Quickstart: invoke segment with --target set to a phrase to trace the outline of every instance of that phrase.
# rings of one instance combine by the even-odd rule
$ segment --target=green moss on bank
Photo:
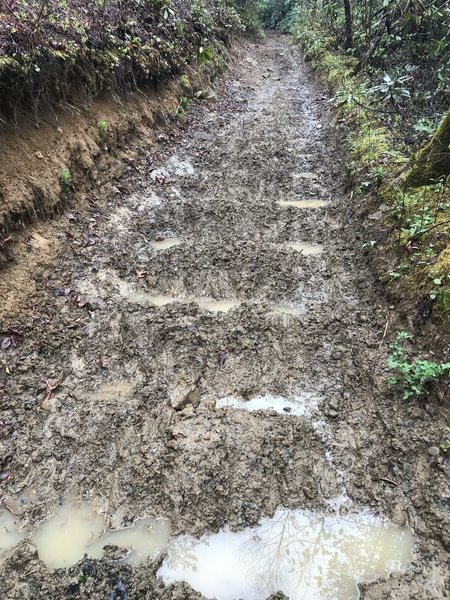
[[[448,172],[450,164],[450,113],[434,137],[439,137],[439,144],[431,142],[415,158],[406,156],[404,147],[399,147],[393,130],[387,128],[380,116],[385,107],[374,105],[373,98],[368,98],[369,81],[363,73],[354,74],[355,58],[332,51],[331,42],[320,29],[297,23],[294,33],[295,39],[300,43],[313,67],[329,85],[333,93],[337,121],[348,127],[349,151],[349,169],[355,186],[356,200],[373,208],[374,199],[384,208],[374,226],[373,237],[382,237],[382,242],[368,242],[364,245],[371,247],[378,265],[384,265],[385,271],[380,273],[391,295],[404,305],[409,305],[412,320],[420,324],[432,314],[437,321],[448,324],[447,316],[450,312],[450,193]]]

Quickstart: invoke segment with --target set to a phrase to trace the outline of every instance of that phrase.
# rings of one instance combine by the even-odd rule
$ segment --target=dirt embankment
[[[397,525],[411,525],[417,537],[409,571],[360,586],[362,599],[443,600],[448,588],[448,534],[449,461],[438,445],[448,434],[449,405],[432,398],[428,403],[407,402],[388,384],[387,343],[396,330],[395,312],[385,303],[361,250],[362,242],[351,218],[354,208],[345,187],[345,166],[325,96],[296,49],[279,36],[270,36],[265,44],[246,43],[239,62],[211,110],[193,109],[182,137],[161,136],[156,147],[141,137],[134,161],[115,194],[109,188],[50,221],[37,225],[16,247],[16,262],[6,269],[0,282],[2,337],[9,339],[0,355],[2,495],[31,531],[65,498],[83,497],[118,528],[143,515],[170,518],[173,532],[198,535],[227,526],[237,531],[254,524],[280,507],[346,516],[361,508],[381,512]],[[185,583],[164,587],[153,563],[133,568],[110,558],[82,561],[72,568],[49,571],[28,538],[11,551],[1,566],[7,600],[76,598],[105,599],[120,579],[131,598],[201,598]],[[306,410],[300,416],[215,407],[219,399],[230,395],[242,401],[270,394],[297,401]],[[311,254],[296,251],[290,244],[309,243]],[[174,239],[180,243],[162,250],[158,244]]]
[[[183,75],[161,82],[158,86],[144,88],[121,98],[97,99],[88,104],[48,113],[37,122],[22,120],[20,125],[8,127],[0,134],[2,157],[0,165],[0,265],[13,257],[16,239],[23,240],[22,229],[36,218],[46,218],[67,205],[74,208],[98,195],[113,195],[120,192],[119,180],[129,172],[137,169],[131,142],[148,150],[160,130],[167,128],[174,119],[182,97],[207,96],[211,83],[218,73],[213,65],[187,69]]]

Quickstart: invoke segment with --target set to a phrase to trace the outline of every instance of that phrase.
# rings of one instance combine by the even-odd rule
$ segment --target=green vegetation
[[[420,0],[366,0],[266,0],[262,15],[266,25],[290,32],[302,47],[307,58],[333,90],[337,119],[348,127],[350,146],[349,170],[355,182],[355,192],[362,202],[375,197],[384,207],[382,220],[376,226],[391,233],[383,242],[372,246],[374,253],[387,253],[395,266],[385,274],[391,292],[409,300],[412,311],[420,300],[430,302],[432,315],[448,327],[445,315],[450,312],[449,280],[450,264],[450,3],[434,0],[425,3]]]
[[[105,120],[100,120],[98,123],[98,129],[101,137],[105,137],[107,133],[107,124]]]
[[[246,30],[253,31],[258,28],[259,1],[252,0],[82,0],[9,0],[0,5],[0,82],[2,89],[0,101],[0,118],[4,121],[15,119],[22,113],[37,113],[51,105],[79,100],[81,94],[87,97],[113,91],[121,93],[147,82],[153,83],[165,76],[181,72],[188,63],[196,62],[223,61],[222,57],[233,36]]]
[[[390,344],[390,354],[388,360],[388,366],[398,374],[390,378],[389,382],[393,385],[400,384],[403,390],[403,399],[422,396],[428,392],[432,384],[437,382],[441,376],[450,376],[450,363],[438,363],[426,360],[418,359],[411,361],[407,352],[404,347],[404,343],[412,337],[406,332],[402,331],[397,333],[396,340]]]
[[[73,187],[72,176],[69,170],[65,169],[61,170],[59,177],[60,179],[61,186],[64,192],[69,192]]]
[[[190,98],[184,95],[181,99],[176,111],[175,116],[177,118],[181,118],[185,112],[188,108],[190,103]]]

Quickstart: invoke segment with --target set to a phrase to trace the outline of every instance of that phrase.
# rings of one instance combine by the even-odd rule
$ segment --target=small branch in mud
[[[378,480],[378,481],[382,481],[388,483],[392,485],[397,486],[400,484],[388,478],[383,477],[379,477]]]
[[[51,384],[49,380],[45,379],[44,382],[45,383],[47,388],[47,392],[41,404],[45,404],[50,398],[55,390],[59,388],[61,384],[61,380],[58,380],[55,384]]]
[[[379,345],[380,349],[386,337],[387,332],[389,323],[389,318],[387,318],[386,323],[384,330],[384,332],[381,340]]]

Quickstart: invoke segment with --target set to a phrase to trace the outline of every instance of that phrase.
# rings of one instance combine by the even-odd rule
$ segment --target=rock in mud
[[[200,403],[200,392],[197,386],[191,387],[193,388],[184,387],[176,389],[171,399],[171,405],[173,409],[177,411],[181,411],[189,405],[196,409]]]

